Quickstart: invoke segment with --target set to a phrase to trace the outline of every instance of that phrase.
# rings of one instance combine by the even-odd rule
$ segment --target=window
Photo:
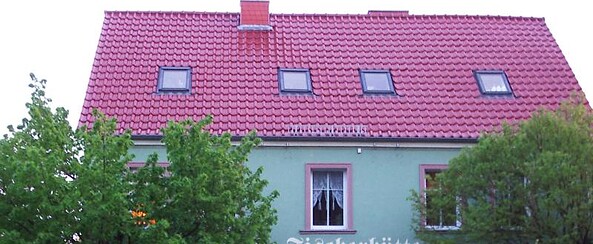
[[[513,94],[507,78],[506,74],[502,71],[473,71],[478,84],[481,93],[487,95],[508,95]]]
[[[434,182],[436,176],[447,168],[447,165],[435,164],[437,165],[420,165],[420,188],[422,193],[423,193],[426,206],[422,224],[425,228],[435,230],[456,230],[462,225],[458,218],[459,211],[456,196],[450,196],[450,201],[446,201],[442,203],[436,203],[430,200],[434,194],[442,194],[441,187]]]
[[[146,162],[129,162],[128,161],[127,166],[131,173],[136,173],[140,170],[139,169],[146,166]],[[169,162],[157,162],[157,165],[165,169],[164,175],[165,177],[169,177],[170,176],[170,172],[167,170],[170,164]]]
[[[393,83],[391,75],[389,71],[379,70],[361,70],[360,73],[363,90],[364,93],[379,94],[395,94]]]
[[[310,72],[306,69],[279,69],[279,78],[280,88],[281,92],[299,92],[308,93],[312,91],[311,85]]]
[[[191,76],[191,67],[160,67],[159,73],[158,84],[158,92],[190,92]]]
[[[352,176],[350,164],[306,164],[306,181],[305,185],[306,193],[306,197],[305,230],[300,234],[313,233],[330,233],[334,232],[341,233],[355,233],[356,231],[352,229],[353,223],[352,214],[353,210],[352,201]]]

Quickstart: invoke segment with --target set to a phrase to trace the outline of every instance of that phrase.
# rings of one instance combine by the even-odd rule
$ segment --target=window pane
[[[448,204],[442,208],[442,217],[441,215],[442,221],[442,226],[456,226],[456,218],[457,220],[456,211],[456,206],[453,204]],[[453,196],[452,198],[451,196],[450,201],[450,202],[454,202]]]
[[[283,78],[283,89],[288,90],[308,90],[308,86],[307,73],[305,72],[296,72],[284,71],[282,72]]]
[[[432,191],[435,187],[434,182],[437,172],[432,171],[430,172],[425,172],[425,180],[426,190],[425,194],[426,208],[426,225],[431,226],[439,226],[439,219],[440,211],[437,206],[433,206],[432,196],[436,192]]]
[[[329,209],[329,213],[330,221],[329,225],[336,226],[342,226],[343,224],[343,209],[339,203],[338,204],[338,200],[334,194],[336,192],[332,190],[331,192],[330,190],[330,195],[329,199],[330,199]],[[340,189],[340,194],[342,194],[341,191]]]
[[[328,191],[322,191],[320,199],[313,207],[312,209],[313,221],[313,225],[327,225],[327,203],[326,199],[327,197],[326,192]]]
[[[425,198],[426,206],[426,225],[429,226],[438,226],[439,212],[434,206],[433,208],[432,199],[432,192],[426,192]]]
[[[483,74],[479,74],[481,82],[483,87],[486,92],[508,92],[508,90],[505,84],[502,74],[487,74],[481,73]]]
[[[454,196],[445,196],[445,198],[441,198],[443,202],[434,202],[432,198],[437,195],[442,194],[440,186],[436,184],[435,180],[440,171],[432,171],[428,172],[425,172],[426,186],[426,190],[425,195],[426,199],[426,226],[456,226],[456,201]]]
[[[364,81],[366,86],[366,89],[370,91],[391,91],[391,88],[389,82],[389,78],[387,73],[363,73],[364,77]]]
[[[325,172],[314,172],[312,173],[313,181],[313,190],[325,190],[328,188],[327,183],[327,173]]]
[[[162,83],[162,88],[167,89],[182,89],[187,88],[187,84],[188,78],[187,80],[188,71],[186,70],[164,70],[163,72]]]

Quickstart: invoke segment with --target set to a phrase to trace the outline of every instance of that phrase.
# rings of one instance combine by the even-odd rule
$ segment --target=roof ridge
[[[214,14],[218,14],[222,15],[231,14],[240,14],[237,12],[222,12],[200,11],[196,11],[174,10],[166,10],[162,11],[148,10],[105,10],[104,13],[117,14],[127,13],[136,14],[156,14],[154,13],[163,14]]]
[[[305,14],[276,14],[272,13],[272,15],[302,16],[337,16],[342,17],[346,16],[361,17],[384,18],[449,18],[453,17],[460,18],[484,18],[503,19],[501,18],[508,19],[545,19],[542,17],[515,16],[497,15],[472,15],[468,14],[464,15],[460,14],[412,14],[410,13],[406,15],[380,15],[358,14]]]
[[[501,15],[459,14],[415,14],[409,13],[405,15],[371,15],[367,13],[270,13],[271,16],[285,16],[290,17],[294,16],[305,17],[357,17],[380,18],[430,18],[449,18],[470,19],[474,18],[487,19],[507,19],[530,20],[542,21],[546,19],[543,17],[523,16]],[[170,11],[132,10],[106,10],[105,13],[116,14],[128,13],[133,14],[201,14],[224,15],[239,15],[239,12],[219,12],[197,11],[178,11],[174,10]],[[392,10],[372,10],[375,11],[394,11]],[[401,11],[400,9],[395,11]]]

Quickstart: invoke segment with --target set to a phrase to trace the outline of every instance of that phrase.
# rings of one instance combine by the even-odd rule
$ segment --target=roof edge
[[[264,137],[259,137],[265,141],[302,141],[325,142],[417,142],[434,143],[436,142],[441,143],[445,142],[464,143],[474,143],[479,140],[476,138],[387,138],[355,137]],[[243,137],[233,136],[233,139],[239,139]]]
[[[280,137],[262,136],[258,138],[260,138],[264,141],[287,141],[310,142],[403,142],[426,143],[477,143],[479,138],[381,138],[359,137]],[[131,138],[133,140],[145,140],[158,141],[162,140],[163,136],[161,135],[132,135]],[[230,140],[236,141],[240,141],[244,136],[232,136]]]

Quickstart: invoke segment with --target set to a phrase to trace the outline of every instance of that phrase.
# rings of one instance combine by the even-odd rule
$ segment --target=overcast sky
[[[76,126],[81,109],[99,37],[105,10],[203,11],[226,12],[239,12],[239,0],[70,0],[21,0],[17,1],[1,1],[0,6],[0,105],[0,133],[4,134],[6,125],[19,123],[26,113],[24,104],[29,101],[30,90],[27,86],[30,72],[35,73],[38,78],[48,79],[47,95],[54,100],[53,107],[62,106],[70,111],[69,119],[72,126]],[[590,59],[593,55],[593,40],[591,30],[593,22],[590,16],[593,9],[588,1],[578,0],[551,1],[545,0],[359,0],[270,0],[270,9],[271,13],[346,13],[363,14],[370,10],[408,10],[412,14],[491,15],[537,17],[543,17],[590,101],[593,100],[593,78]]]

